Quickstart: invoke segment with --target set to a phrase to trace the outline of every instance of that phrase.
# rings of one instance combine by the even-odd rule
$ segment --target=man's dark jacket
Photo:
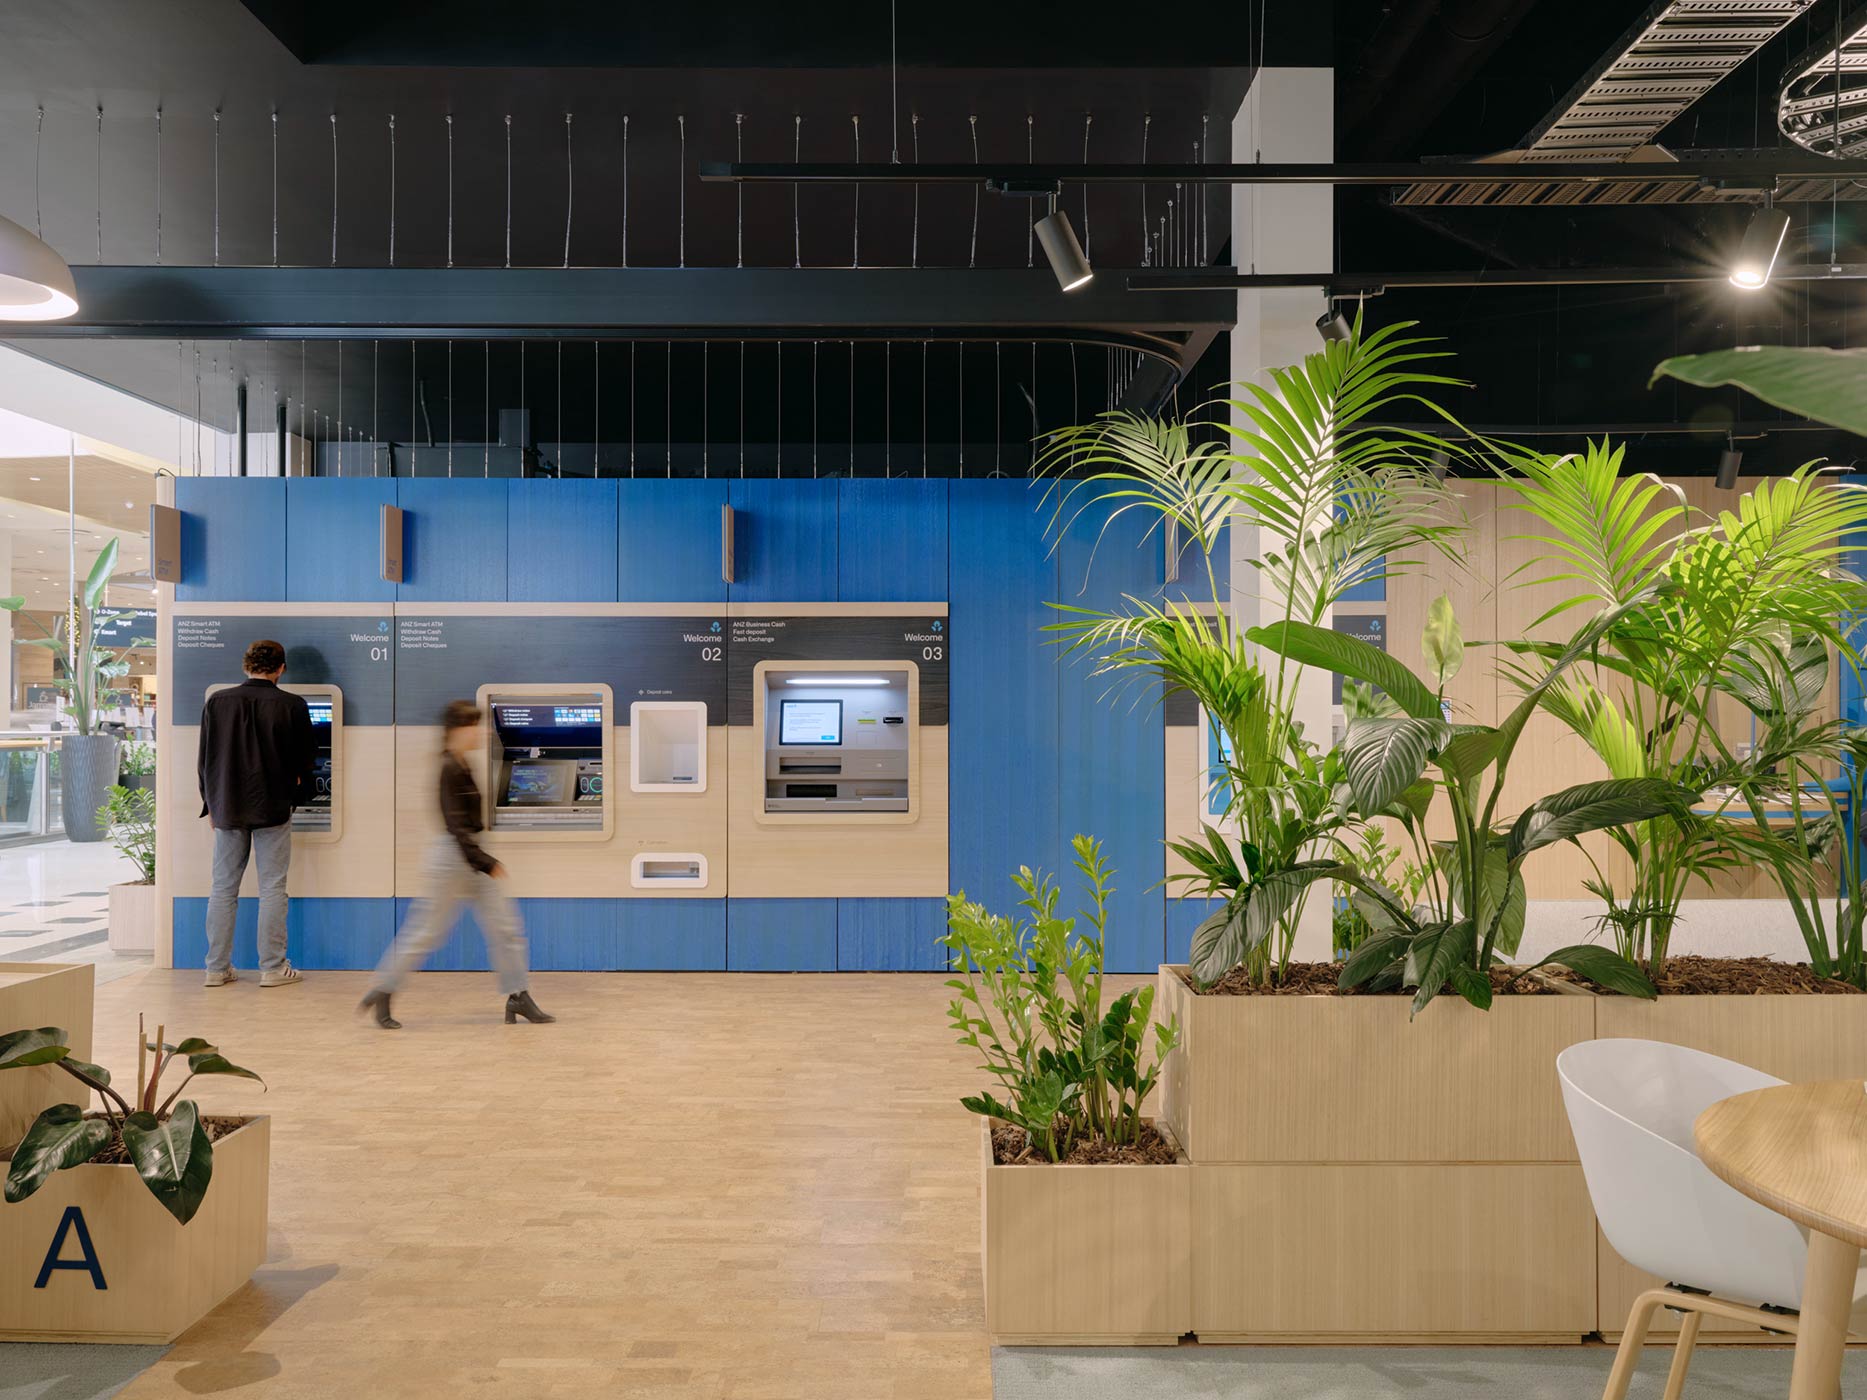
[[[310,793],[315,753],[309,709],[303,697],[280,689],[274,681],[252,678],[211,695],[202,710],[197,768],[204,815],[209,815],[215,829],[250,830],[280,825],[290,820],[294,807]]]

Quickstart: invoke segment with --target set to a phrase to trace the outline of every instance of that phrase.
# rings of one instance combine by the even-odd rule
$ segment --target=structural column
[[[1333,69],[1323,67],[1268,67],[1259,69],[1232,123],[1232,160],[1240,162],[1328,162],[1334,159],[1333,127],[1334,103]],[[1233,187],[1232,206],[1232,260],[1242,272],[1306,272],[1334,268],[1333,188],[1325,185]],[[1231,335],[1230,379],[1269,384],[1269,369],[1297,363],[1320,347],[1315,323],[1326,303],[1315,289],[1240,290],[1236,326]],[[1281,542],[1259,539],[1256,528],[1235,528],[1232,533],[1233,602],[1239,622],[1247,626],[1281,615],[1281,600],[1262,596],[1251,560]],[[1331,675],[1313,670],[1304,676],[1295,713],[1306,734],[1325,746],[1330,742],[1333,712]],[[1294,953],[1299,960],[1327,960],[1331,955],[1331,899],[1320,887],[1307,902]]]
[[[15,681],[13,613],[0,608],[0,731],[12,726],[12,704]],[[0,597],[12,596],[12,567],[13,533],[0,529]]]

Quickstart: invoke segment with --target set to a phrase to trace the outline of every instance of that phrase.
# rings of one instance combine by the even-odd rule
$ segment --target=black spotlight
[[[1325,342],[1346,342],[1352,338],[1352,329],[1349,323],[1332,302],[1325,311],[1315,322],[1316,329]]]
[[[1091,281],[1094,274],[1065,211],[1053,207],[1050,213],[1035,224],[1035,235],[1063,292],[1075,291]]]
[[[1738,252],[1731,265],[1728,279],[1732,285],[1743,290],[1757,290],[1767,285],[1790,223],[1788,212],[1765,206],[1754,214],[1747,228]]]
[[[1437,481],[1444,482],[1448,476],[1449,464],[1449,452],[1444,446],[1432,450],[1429,456],[1429,464],[1432,474]]]
[[[1724,491],[1734,490],[1737,486],[1743,453],[1731,443],[1720,454],[1715,481],[1717,488]]]

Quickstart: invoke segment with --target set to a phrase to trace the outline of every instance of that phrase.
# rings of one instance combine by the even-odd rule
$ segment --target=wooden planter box
[[[172,1341],[246,1282],[265,1257],[267,1247],[269,1120],[261,1115],[214,1144],[214,1173],[200,1211],[183,1227],[156,1201],[131,1166],[83,1166],[58,1172],[27,1201],[0,1205],[0,1341],[77,1341],[97,1343],[164,1343]],[[47,1269],[48,1259],[72,1266]]]
[[[1592,1212],[1561,1101],[1554,1061],[1561,1049],[1594,1036],[1596,998],[1587,995],[1502,998],[1486,1013],[1449,997],[1409,1024],[1406,997],[1197,997],[1173,966],[1161,969],[1157,1015],[1179,1017],[1183,1040],[1163,1070],[1162,1115],[1193,1163],[1193,1326],[1203,1341],[1576,1341],[1596,1327],[1596,1262]]]
[[[17,1030],[54,1026],[66,1029],[73,1054],[86,1061],[92,1058],[94,968],[91,964],[0,963],[0,1035]],[[0,1071],[0,1149],[17,1141],[46,1107],[71,1100],[77,1082],[52,1065]]]
[[[983,1264],[987,1331],[995,1345],[1171,1345],[1190,1330],[1191,1170],[1188,1165],[1000,1166],[993,1163],[989,1122],[982,1122]]]
[[[138,882],[115,884],[109,888],[108,924],[108,945],[112,952],[125,953],[153,952],[158,908],[155,884]]]
[[[1791,1082],[1856,1078],[1867,1079],[1867,996],[1795,995],[1664,996],[1654,1003],[1610,996],[1597,999],[1597,1035],[1602,1038],[1637,1038],[1679,1044],[1746,1064]],[[1599,1236],[1599,1329],[1610,1338],[1619,1336],[1635,1296],[1657,1281],[1623,1261]],[[1743,1324],[1707,1316],[1702,1333],[1762,1343],[1776,1341]],[[1662,1309],[1654,1318],[1655,1331],[1676,1330],[1679,1317]]]

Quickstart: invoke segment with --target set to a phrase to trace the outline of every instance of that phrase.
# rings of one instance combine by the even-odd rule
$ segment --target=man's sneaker
[[[263,971],[258,984],[263,988],[294,984],[303,980],[303,974],[294,967],[290,962],[286,960],[277,970]]]
[[[239,980],[236,973],[229,968],[221,971],[211,971],[207,972],[204,984],[207,988],[214,988],[230,984]]]

